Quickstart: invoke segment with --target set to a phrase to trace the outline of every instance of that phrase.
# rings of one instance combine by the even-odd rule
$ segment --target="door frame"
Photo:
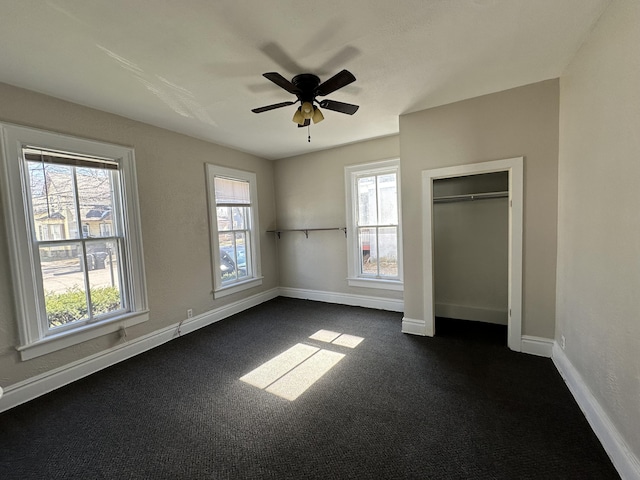
[[[522,292],[523,238],[523,156],[506,159],[455,166],[422,171],[423,251],[423,274],[424,296],[425,336],[435,335],[434,268],[433,185],[434,180],[479,174],[501,172],[509,172],[508,273],[508,347],[512,350],[520,352],[522,348]]]

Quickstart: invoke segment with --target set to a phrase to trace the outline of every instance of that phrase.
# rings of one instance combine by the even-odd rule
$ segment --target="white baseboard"
[[[403,300],[383,298],[370,296],[350,294],[286,287],[279,287],[279,292],[280,296],[292,298],[312,300],[316,301],[377,309],[391,311],[400,312],[404,312],[404,304]]]
[[[435,316],[439,317],[463,320],[479,321],[496,324],[508,325],[508,315],[506,310],[492,309],[482,307],[463,305],[453,304],[435,303]]]
[[[109,349],[44,373],[5,388],[4,394],[0,399],[0,412],[7,410],[49,392],[110,366],[165,343],[177,337],[178,326],[182,335],[189,333],[274,298],[278,296],[278,288],[272,289],[212,310],[183,321],[134,339],[125,343],[121,343]]]
[[[553,361],[590,425],[606,451],[615,467],[623,480],[640,480],[640,461],[628,446],[626,442],[597,400],[593,395],[581,376],[560,347],[555,343],[553,347],[552,356]]]
[[[427,332],[427,328],[424,320],[412,319],[407,317],[403,317],[402,322],[402,333],[423,336],[433,336],[435,332]]]
[[[542,337],[523,335],[521,343],[521,352],[524,353],[550,358],[552,357],[552,351],[554,344],[554,340]]]

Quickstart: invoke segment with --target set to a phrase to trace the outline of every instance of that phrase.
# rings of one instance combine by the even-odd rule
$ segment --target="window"
[[[213,165],[207,165],[208,189],[211,218],[211,231],[214,278],[214,293],[217,298],[259,285],[263,282],[260,272],[259,247],[256,175],[252,173]]]
[[[348,285],[355,286],[399,290],[403,288],[402,279],[400,211],[399,160],[390,160],[379,162],[345,167],[345,178],[347,197],[348,248]]]
[[[148,316],[133,153],[131,149],[0,123],[3,151],[2,159],[4,204],[10,240],[13,274],[20,327],[21,344],[19,348],[23,359],[33,358],[146,320]]]

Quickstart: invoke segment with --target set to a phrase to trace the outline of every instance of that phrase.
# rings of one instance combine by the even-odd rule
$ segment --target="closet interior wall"
[[[435,313],[437,317],[479,321],[508,325],[508,192],[509,184],[508,171],[487,174],[473,175],[434,180],[434,193],[433,217],[434,231],[434,263]]]

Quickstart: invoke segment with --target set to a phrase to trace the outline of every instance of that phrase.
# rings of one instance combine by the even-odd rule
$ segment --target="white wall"
[[[640,459],[640,190],[640,178],[640,3],[636,0],[614,0],[561,78],[560,121],[557,305],[556,339],[566,338],[566,355],[620,433],[635,456]]]
[[[400,121],[400,140],[405,268],[405,318],[425,321],[423,291],[422,248],[421,171],[431,169],[524,156],[523,334],[553,339],[555,327],[556,230],[557,226],[557,181],[559,85],[556,79],[534,84],[401,116]]]
[[[76,136],[129,146],[135,149],[150,317],[149,321],[128,329],[128,341],[133,340],[185,319],[187,308],[192,308],[195,316],[238,300],[244,296],[277,288],[278,281],[274,238],[263,232],[275,225],[273,163],[250,155],[130,120],[4,84],[0,84],[0,121],[34,127]],[[205,166],[207,162],[253,171],[257,173],[261,235],[263,285],[244,294],[236,294],[215,301],[212,296],[212,275],[206,191]],[[28,361],[21,361],[15,348],[19,342],[13,299],[8,248],[4,219],[0,223],[0,385],[4,388],[18,382],[86,358],[109,349],[120,342],[118,334],[108,335]]]

